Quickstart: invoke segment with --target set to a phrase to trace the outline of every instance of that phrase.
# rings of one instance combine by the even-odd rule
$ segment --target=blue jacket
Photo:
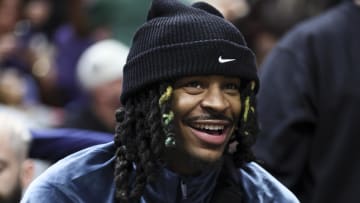
[[[114,152],[115,150],[113,143],[100,144],[86,149],[71,155],[55,164],[31,184],[27,190],[21,202],[24,203],[38,203],[49,202],[54,203],[59,202],[110,203],[114,201],[115,189],[113,179]],[[148,203],[203,202],[209,202],[219,174],[219,170],[215,169],[205,172],[197,177],[181,177],[177,174],[163,167],[154,183],[148,184],[141,199],[141,203]],[[241,176],[245,195],[245,202],[250,202],[263,203],[268,202],[291,203],[298,202],[295,196],[257,164],[252,162],[246,165],[246,167],[238,170]],[[182,194],[179,198],[177,194]]]
[[[34,129],[30,130],[32,138],[29,154],[30,158],[40,159],[52,162],[53,163],[71,154],[86,148],[94,145],[107,143],[113,141],[113,134],[88,130],[68,128],[63,128],[61,129]]]

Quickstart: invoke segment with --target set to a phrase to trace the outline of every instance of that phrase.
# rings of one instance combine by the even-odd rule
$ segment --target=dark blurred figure
[[[50,91],[45,91],[50,88],[54,77],[52,64],[54,51],[50,36],[50,30],[48,29],[53,13],[52,1],[48,0],[18,0],[14,1],[2,0],[0,6],[1,14],[6,15],[3,23],[0,23],[0,70],[6,71],[6,69],[15,69],[19,77],[26,81],[26,87],[29,86],[32,88],[32,98],[38,100],[34,102],[44,103],[43,97]]]
[[[75,1],[67,2],[67,9],[69,13],[69,20],[57,30],[55,34],[55,40],[56,52],[55,59],[56,79],[55,84],[57,92],[58,98],[54,101],[55,105],[64,106],[78,106],[82,104],[83,100],[83,93],[77,81],[75,72],[77,63],[81,54],[91,45],[97,41],[113,37],[113,32],[112,28],[109,24],[109,17],[114,14],[110,12],[105,15],[92,12],[102,5],[100,1],[73,0]]]
[[[123,69],[128,52],[128,47],[116,40],[110,39],[106,39],[98,42],[88,48],[81,56],[77,65],[76,75],[82,88],[87,95],[87,103],[78,108],[67,111],[67,115],[65,120],[64,127],[71,128],[77,128],[114,133],[115,125],[115,119],[114,112],[119,108],[120,104],[119,98],[121,93]]]
[[[50,0],[22,0],[23,4],[22,6],[23,14],[23,19],[28,20],[32,28],[31,29],[35,32],[41,32],[45,34],[47,38],[51,41],[53,40],[53,35],[56,29],[62,24],[63,24],[66,19],[66,10],[65,8],[66,4],[64,1]]]
[[[277,42],[279,38],[283,36],[286,32],[299,22],[314,16],[331,7],[339,3],[342,0],[263,0],[257,0],[253,1],[247,0],[242,0],[248,2],[248,7],[246,15],[240,16],[232,20],[232,21],[239,29],[244,31],[245,38],[248,39],[249,45],[254,51],[257,57],[258,64],[261,65],[264,59]]]
[[[84,0],[76,0],[71,4],[66,5],[69,16],[65,24],[59,27],[55,32],[54,41],[56,49],[55,61],[56,77],[54,85],[56,89],[56,97],[51,102],[58,106],[64,106],[76,99],[81,93],[79,85],[76,81],[75,70],[76,64],[80,56],[84,50],[94,43],[95,39],[90,36],[90,29],[88,25],[88,19],[86,16],[84,9]]]
[[[265,61],[260,73],[262,82],[258,98],[258,111],[262,132],[259,136],[255,149],[258,157],[265,161],[265,165],[271,172],[294,192],[303,203],[321,203],[325,202],[340,203],[359,202],[360,174],[359,148],[360,144],[360,129],[358,125],[360,118],[360,79],[360,4],[357,0],[357,5],[352,1],[346,1],[338,6],[294,28],[283,38]]]
[[[28,62],[26,58],[26,51],[20,48],[19,45],[18,40],[14,33],[17,23],[21,17],[21,5],[22,5],[20,0],[0,0],[0,70],[6,68],[14,68],[18,69],[22,72],[28,71]]]
[[[0,34],[9,33],[7,32],[12,32],[16,23],[20,16],[19,15],[19,10],[21,5],[19,0],[0,0]]]
[[[25,3],[21,1],[15,1],[2,0],[0,6],[2,11],[0,15],[5,14],[10,16],[3,17],[8,21],[0,23],[0,56],[0,104],[10,106],[18,109],[26,114],[33,115],[35,120],[41,119],[45,126],[55,125],[59,123],[58,118],[57,110],[49,108],[42,103],[42,89],[48,83],[43,83],[49,75],[48,73],[51,68],[51,47],[49,41],[44,35],[41,28],[45,23],[49,16],[49,9],[46,4],[42,5],[30,6],[31,2],[48,2],[44,0],[30,0]]]
[[[18,40],[18,45],[20,49],[25,51],[25,55],[27,60],[27,72],[29,72],[35,80],[38,87],[39,95],[39,102],[48,105],[54,105],[47,99],[53,95],[53,90],[55,75],[53,62],[54,58],[54,47],[51,34],[53,30],[49,29],[49,25],[52,20],[53,12],[53,2],[50,0],[24,0],[22,7],[22,18],[17,23],[14,33]]]
[[[21,2],[17,1],[1,0],[0,3],[0,72],[0,104],[4,104],[18,107],[26,104],[33,103],[38,101],[38,88],[36,83],[31,74],[30,68],[30,62],[27,57],[27,50],[22,49],[20,40],[18,36],[16,36],[15,32],[20,16],[19,8],[21,7]]]

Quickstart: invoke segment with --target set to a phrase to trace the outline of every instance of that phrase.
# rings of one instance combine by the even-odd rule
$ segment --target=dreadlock
[[[167,100],[163,105],[159,105],[159,99],[171,84],[167,83],[153,86],[128,99],[124,105],[124,108],[120,109],[116,112],[116,118],[117,122],[115,140],[116,151],[115,172],[116,200],[127,202],[131,200],[139,200],[147,183],[155,179],[157,162],[165,148],[166,133],[174,133],[174,126],[173,122],[164,125],[163,115],[169,113],[171,100]],[[238,124],[237,129],[233,134],[234,138],[230,142],[238,142],[236,149],[232,156],[236,166],[240,167],[245,163],[256,159],[251,150],[251,146],[255,143],[255,136],[258,131],[255,108],[255,99],[254,82],[248,82],[241,90],[241,101],[247,103],[240,114],[243,115]]]
[[[238,129],[234,131],[233,135],[236,139],[232,141],[238,142],[237,143],[236,149],[233,155],[234,162],[236,167],[242,167],[244,163],[250,162],[251,161],[255,161],[255,156],[251,149],[252,145],[256,142],[256,136],[259,131],[258,121],[257,120],[255,104],[256,104],[255,97],[256,99],[255,85],[256,85],[255,81],[251,81],[244,84],[246,85],[242,87],[240,91],[241,93],[241,99],[243,106],[241,114],[242,116],[240,120],[239,119]]]
[[[159,99],[162,92],[164,92],[168,84],[156,85],[128,99],[124,105],[124,108],[120,109],[116,112],[116,118],[117,122],[115,139],[116,153],[115,171],[116,199],[124,201],[128,201],[131,199],[139,199],[145,187],[147,182],[153,180],[155,173],[156,163],[164,149],[164,144],[165,136],[161,121],[161,116],[167,106],[159,107]],[[130,176],[132,172],[135,172],[134,180],[134,184],[130,184]],[[133,164],[137,165],[135,170]]]

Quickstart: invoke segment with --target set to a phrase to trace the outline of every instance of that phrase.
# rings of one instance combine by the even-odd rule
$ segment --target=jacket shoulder
[[[42,202],[111,202],[113,195],[113,171],[114,149],[113,142],[105,144],[97,145],[77,152],[61,160],[53,165],[31,183],[22,200],[23,203]],[[95,195],[93,191],[98,191]],[[101,196],[98,194],[105,194]]]
[[[299,201],[294,194],[276,179],[272,175],[259,165],[255,162],[251,162],[247,164],[243,168],[239,169],[241,180],[245,193],[246,202],[257,202],[261,203],[270,202],[293,203],[298,203]]]

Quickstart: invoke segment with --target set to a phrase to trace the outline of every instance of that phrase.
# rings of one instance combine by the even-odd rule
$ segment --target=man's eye
[[[240,85],[236,83],[228,83],[224,85],[224,90],[228,93],[232,94],[236,94],[240,92],[239,89],[240,89]]]
[[[184,90],[188,93],[193,95],[202,93],[204,89],[203,85],[200,82],[196,81],[190,81],[192,82],[188,82],[183,85]]]
[[[230,83],[226,84],[224,88],[227,89],[239,90],[240,88],[238,84],[234,83]]]
[[[195,81],[192,81],[187,83],[183,86],[185,87],[196,88],[200,88],[198,89],[202,88],[201,84],[199,82]]]
[[[3,163],[0,159],[0,173],[2,173],[3,169],[4,171],[6,167],[6,163]]]

